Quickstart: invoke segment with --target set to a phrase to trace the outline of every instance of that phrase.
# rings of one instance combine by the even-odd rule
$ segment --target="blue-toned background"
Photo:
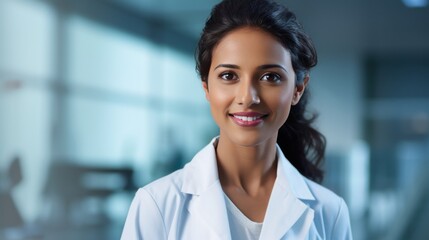
[[[0,0],[0,239],[118,239],[131,200],[137,188],[182,166],[218,133],[195,70],[193,54],[200,32],[212,6],[219,1],[163,0]],[[296,14],[315,43],[319,53],[319,65],[311,72],[311,109],[319,113],[318,127],[328,138],[325,185],[344,197],[349,206],[355,239],[423,239],[428,235],[429,209],[429,29],[429,9],[427,0],[331,1],[292,0],[284,1]]]

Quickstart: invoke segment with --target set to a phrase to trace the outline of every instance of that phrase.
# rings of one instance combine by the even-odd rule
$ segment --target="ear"
[[[308,74],[304,77],[303,82],[304,83],[298,84],[295,86],[295,90],[294,95],[292,101],[292,105],[297,105],[300,99],[304,93],[306,87],[310,79]]]
[[[202,86],[204,90],[206,99],[208,100],[206,101],[210,101],[209,94],[208,86],[208,82],[206,81],[202,81]]]

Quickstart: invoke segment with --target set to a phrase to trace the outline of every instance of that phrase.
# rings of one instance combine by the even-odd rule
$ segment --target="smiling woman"
[[[121,239],[318,239],[352,239],[347,206],[341,198],[317,183],[321,181],[323,174],[319,166],[324,154],[325,142],[323,136],[311,126],[314,117],[306,118],[306,88],[310,78],[309,71],[317,62],[316,52],[310,40],[296,20],[295,15],[283,6],[268,0],[225,0],[214,7],[201,36],[196,54],[197,66],[206,98],[210,105],[212,115],[220,130],[219,134],[183,168],[140,189],[132,202]]]
[[[208,80],[203,82],[206,96],[210,104],[213,117],[220,129],[220,144],[228,145],[233,144],[247,146],[258,146],[264,149],[269,145],[275,146],[278,130],[285,122],[289,114],[291,105],[297,103],[305,88],[304,84],[295,87],[295,75],[292,65],[289,51],[280,44],[271,34],[254,27],[245,27],[233,31],[224,37],[213,50],[211,68],[208,75]],[[223,154],[218,152],[218,158]],[[219,146],[219,150],[225,148]]]

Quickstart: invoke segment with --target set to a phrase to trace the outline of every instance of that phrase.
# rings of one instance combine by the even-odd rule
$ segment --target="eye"
[[[262,81],[265,81],[273,83],[277,83],[281,81],[282,80],[280,75],[275,73],[266,73],[268,74],[264,74],[261,78]]]
[[[226,72],[222,73],[218,76],[222,79],[228,81],[236,80],[237,78],[237,76],[233,73],[229,72]]]

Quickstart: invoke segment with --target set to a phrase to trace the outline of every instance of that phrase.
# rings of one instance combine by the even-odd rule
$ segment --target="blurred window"
[[[19,158],[22,166],[23,178],[19,185],[10,190],[14,200],[25,222],[35,220],[40,213],[42,200],[40,193],[44,187],[51,150],[51,100],[52,94],[50,86],[55,75],[55,30],[57,21],[55,11],[46,3],[39,1],[4,0],[0,2],[0,147],[0,172],[11,164],[12,159]]]
[[[194,69],[194,60],[192,55],[187,55],[163,45],[157,45],[142,38],[115,29],[76,15],[69,18],[66,32],[66,66],[64,83],[69,90],[64,98],[63,135],[63,151],[60,155],[70,160],[93,165],[119,165],[128,164],[140,168],[150,169],[155,161],[167,161],[165,155],[175,152],[179,164],[174,167],[180,167],[185,158],[190,158],[205,142],[204,138],[213,133],[213,126],[200,82]]]

